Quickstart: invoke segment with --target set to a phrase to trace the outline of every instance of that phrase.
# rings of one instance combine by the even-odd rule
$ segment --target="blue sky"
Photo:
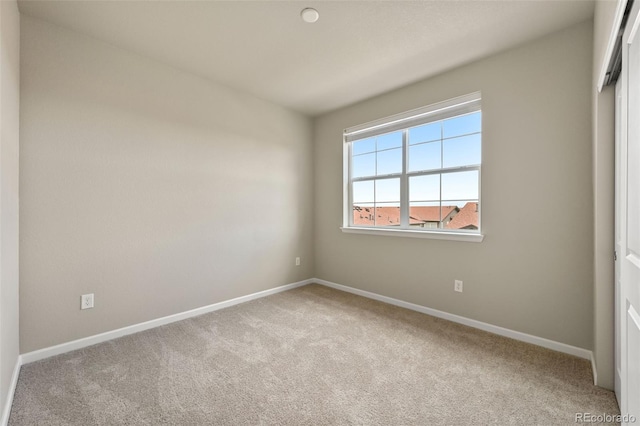
[[[436,169],[481,164],[481,111],[414,127],[409,129],[409,172],[427,171]],[[467,200],[478,200],[478,171],[466,171],[454,173],[409,177],[409,198],[411,206],[438,205],[441,190],[443,205],[464,205]],[[352,177],[371,177],[402,172],[402,130],[357,141],[352,143],[353,166]],[[354,182],[354,204],[365,205],[399,205],[400,197],[400,178],[384,179],[385,180]]]

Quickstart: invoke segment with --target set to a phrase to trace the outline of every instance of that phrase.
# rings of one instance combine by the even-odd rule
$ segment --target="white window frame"
[[[428,171],[412,172],[407,172],[407,129],[413,127],[473,112],[481,111],[481,92],[475,92],[470,94],[391,116],[348,128],[344,130],[343,145],[343,222],[342,231],[348,233],[440,239],[473,242],[481,242],[484,237],[481,226],[481,164],[470,166],[437,169]],[[352,142],[358,140],[399,130],[403,130],[403,167],[401,173],[376,177],[376,179],[395,178],[400,178],[401,222],[400,227],[353,226],[353,198],[352,189],[353,183],[361,180],[351,178],[352,163]],[[432,229],[419,229],[411,228],[408,223],[409,194],[408,187],[408,181],[409,177],[467,171],[478,170],[478,230]],[[371,176],[362,179],[369,180]]]

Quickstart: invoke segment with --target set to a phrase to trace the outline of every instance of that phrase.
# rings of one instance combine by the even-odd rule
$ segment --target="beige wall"
[[[20,20],[16,1],[0,1],[0,423],[8,396],[12,377],[19,356],[19,346],[18,255],[18,173],[19,127]]]
[[[590,21],[507,52],[456,69],[441,75],[320,117],[315,121],[316,259],[316,277],[591,350],[593,339],[593,198],[591,182],[591,115],[592,25]],[[482,91],[483,119],[482,221],[485,240],[481,243],[345,234],[340,231],[342,212],[342,130],[347,127],[479,90]],[[464,294],[453,292],[453,279],[464,280]]]
[[[313,277],[311,121],[301,115],[81,35],[23,15],[22,26],[20,189],[21,202],[20,267],[20,343],[22,353]],[[80,294],[95,293],[95,309],[80,311]],[[302,256],[302,266],[295,267],[294,257]]]
[[[594,17],[594,53],[592,91],[593,101],[593,164],[594,218],[594,313],[593,317],[594,331],[593,351],[597,374],[596,384],[609,389],[614,389],[614,265],[613,261],[614,241],[614,111],[615,93],[614,87],[605,87],[601,93],[596,90],[603,63],[608,62],[605,53],[613,25],[617,5],[617,1],[599,1],[596,5]]]

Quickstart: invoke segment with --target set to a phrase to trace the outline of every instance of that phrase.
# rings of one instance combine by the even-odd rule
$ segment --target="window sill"
[[[345,233],[366,234],[370,235],[391,236],[401,237],[422,238],[469,242],[482,242],[484,238],[484,234],[470,233],[457,233],[449,232],[427,231],[414,231],[402,229],[380,229],[357,227],[339,227]]]

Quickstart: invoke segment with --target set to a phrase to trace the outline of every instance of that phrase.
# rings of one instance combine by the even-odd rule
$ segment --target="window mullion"
[[[470,166],[452,167],[444,169],[436,169],[425,171],[411,172],[406,174],[410,177],[421,176],[444,174],[471,171],[480,171],[480,166],[474,165],[475,166]],[[354,181],[366,179],[370,179],[367,177],[365,178],[360,178],[354,179]]]
[[[444,228],[442,221],[442,172],[439,179],[439,217],[440,219],[438,224],[438,228]],[[441,162],[440,164],[441,170],[444,169],[444,130],[441,122],[440,129],[441,132],[440,145]]]
[[[356,178],[352,178],[351,181],[353,182],[357,182],[375,180],[381,180],[399,178],[401,177],[401,173],[396,173],[392,174],[376,176],[364,176]]]
[[[347,219],[349,226],[354,226],[353,199],[353,171],[353,147],[351,143],[348,146],[348,155],[349,157],[347,174],[348,172],[348,196]]]
[[[409,218],[409,187],[407,174],[408,164],[408,131],[406,128],[403,132],[402,171],[400,182],[400,222],[401,228],[408,228],[410,223]]]

